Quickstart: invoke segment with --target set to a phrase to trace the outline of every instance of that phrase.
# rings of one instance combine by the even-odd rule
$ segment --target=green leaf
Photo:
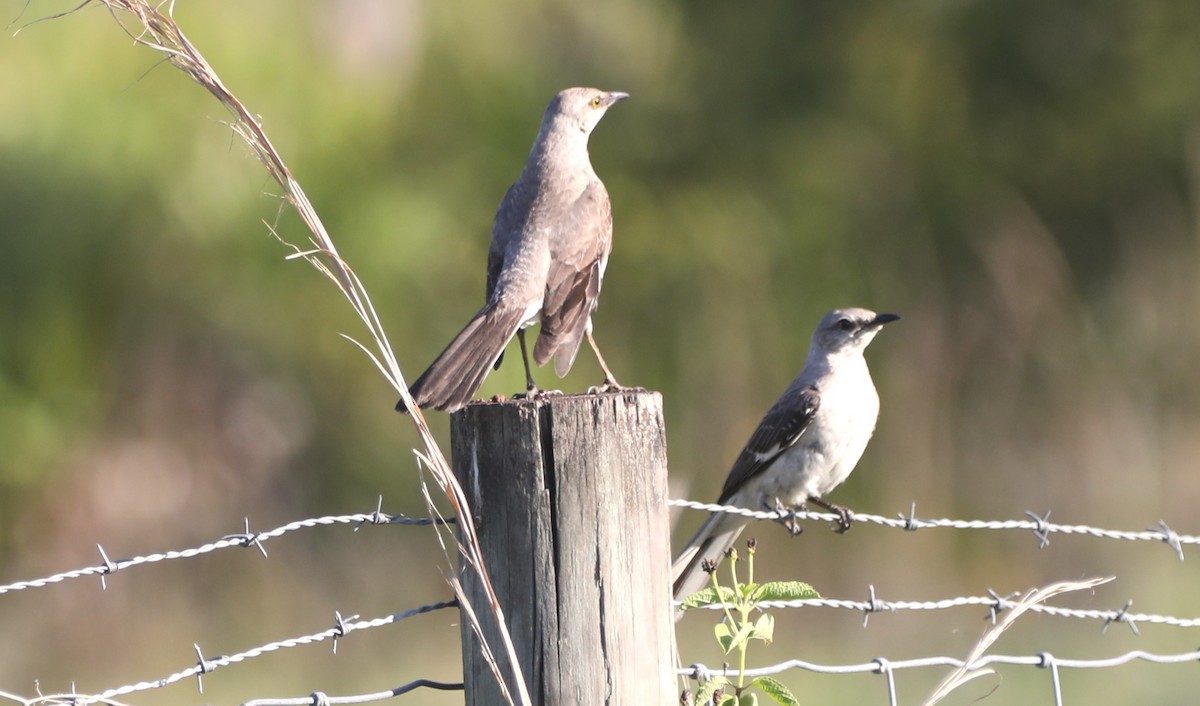
[[[777,680],[771,677],[763,676],[752,681],[750,685],[757,688],[776,702],[784,706],[799,706],[799,702],[789,689],[783,684]]]
[[[729,646],[732,642],[733,637],[731,629],[726,623],[722,622],[714,625],[714,634],[726,655],[730,650]]]
[[[745,584],[739,584],[737,587],[737,595],[741,598],[745,598],[751,595],[759,588],[759,584],[755,583],[749,583]]]
[[[719,592],[712,587],[708,587],[687,596],[682,602],[682,606],[684,609],[716,604],[731,604],[737,599],[737,594],[732,588],[721,586]]]
[[[714,633],[724,652],[728,654],[734,649],[742,645],[750,638],[754,628],[753,624],[748,623],[737,626],[736,633],[727,623],[723,622],[714,626]]]
[[[725,677],[721,676],[716,676],[700,685],[696,692],[694,702],[697,704],[705,704],[711,699],[713,694],[717,689],[725,687],[730,684],[729,680]]]
[[[736,702],[737,706],[757,706],[758,702],[756,693],[743,693]]]
[[[760,585],[752,598],[755,601],[780,600],[799,600],[820,598],[819,593],[809,584],[797,581],[778,581],[765,583]]]
[[[772,615],[768,614],[762,614],[755,623],[752,632],[751,637],[769,643],[773,640],[773,636],[774,620]]]

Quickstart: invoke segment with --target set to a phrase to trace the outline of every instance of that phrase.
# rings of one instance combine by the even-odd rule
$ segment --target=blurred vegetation
[[[230,87],[258,115],[373,297],[407,375],[415,377],[478,307],[493,209],[521,167],[547,99],[568,84],[630,91],[592,136],[592,159],[614,200],[615,246],[594,325],[618,378],[664,392],[674,495],[714,499],[730,463],[765,409],[800,367],[815,320],[832,307],[854,304],[904,315],[869,351],[884,405],[876,438],[854,477],[832,499],[864,511],[962,517],[1009,518],[1052,508],[1054,520],[1137,530],[1160,519],[1191,534],[1200,500],[1200,229],[1200,4],[1173,2],[765,0],[755,3],[639,1],[215,0],[177,5],[176,18]],[[101,7],[26,27],[71,3],[6,2],[10,27],[0,46],[0,583],[93,563],[96,542],[116,557],[181,547],[236,531],[246,515],[257,530],[310,515],[369,510],[382,492],[386,510],[422,513],[408,422],[391,412],[395,396],[364,357],[335,334],[360,330],[334,289],[270,237],[280,205],[260,167],[220,123],[226,116],[209,96],[122,34]],[[165,674],[193,661],[192,642],[215,654],[327,627],[334,610],[373,617],[445,597],[430,532],[372,528],[354,535],[329,529],[269,547],[272,556],[227,555],[113,576],[104,594],[90,581],[0,599],[0,689],[92,691]],[[858,529],[840,538],[813,528],[796,541],[767,524],[758,528],[761,572],[811,582],[823,595],[917,599],[1021,590],[1061,578],[1117,574],[1088,607],[1116,608],[1132,597],[1144,612],[1200,615],[1200,580],[1167,549],[1060,538],[1039,553],[1032,537]],[[457,617],[442,613],[342,642],[336,659],[316,647],[229,669],[206,680],[205,701],[383,689],[419,677],[452,680],[459,676]],[[755,656],[768,662],[798,656],[825,663],[965,652],[979,632],[977,616],[875,616],[865,630],[853,614],[779,614],[775,643]],[[1083,657],[1195,648],[1194,634],[1143,626],[1142,636],[1029,616],[997,649]],[[1067,703],[1187,702],[1195,686],[1178,668],[1134,666],[1063,677]],[[846,703],[884,703],[879,679],[795,675],[785,677],[792,689]],[[1047,675],[1012,668],[979,688],[1001,703],[1050,703]],[[586,352],[561,386],[581,391],[601,376]],[[519,364],[491,375],[481,395],[520,390]],[[916,699],[941,676],[902,675],[901,698]],[[195,703],[186,686],[129,702]],[[280,235],[303,243],[298,218],[282,213]],[[703,636],[711,627],[687,620],[680,630]],[[456,696],[421,695],[422,703],[456,703]],[[678,534],[688,534],[702,518],[685,515]],[[718,664],[717,653],[684,657]]]

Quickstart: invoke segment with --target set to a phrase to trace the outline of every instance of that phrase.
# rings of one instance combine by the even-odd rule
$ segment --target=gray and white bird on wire
[[[839,514],[838,531],[847,530],[854,519],[849,509],[823,501],[823,496],[845,481],[860,459],[874,431],[881,405],[863,353],[883,325],[900,318],[893,314],[880,314],[861,308],[838,309],[825,315],[817,325],[803,369],[763,418],[734,463],[717,503],[755,510],[802,509],[808,502]],[[713,513],[673,562],[674,599],[679,600],[706,586],[709,579],[702,566],[706,560],[717,562],[733,544],[750,518],[726,513]]]
[[[454,412],[471,400],[490,371],[500,366],[506,346],[516,334],[520,343],[529,395],[537,392],[529,364],[523,329],[537,323],[541,326],[532,357],[540,367],[554,357],[556,374],[563,378],[572,366],[583,338],[587,338],[605,374],[604,388],[619,389],[592,336],[591,315],[596,307],[612,243],[612,215],[608,193],[589,162],[588,143],[590,134],[607,110],[629,94],[588,88],[569,88],[558,93],[550,102],[522,173],[509,189],[495,215],[488,258],[485,305],[409,388],[418,406]],[[402,400],[396,410],[404,411]]]

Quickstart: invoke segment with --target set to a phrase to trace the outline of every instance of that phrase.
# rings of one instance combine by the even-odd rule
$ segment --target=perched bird
[[[582,340],[586,336],[604,372],[604,388],[620,389],[592,337],[591,315],[597,304],[612,243],[612,216],[608,193],[589,162],[588,143],[590,134],[607,110],[629,94],[588,88],[569,88],[558,93],[549,103],[523,171],[508,190],[495,215],[488,259],[485,305],[409,388],[418,405],[452,412],[464,406],[478,390],[488,373],[502,362],[504,349],[516,333],[521,347],[529,395],[538,391],[531,374],[523,329],[539,322],[541,329],[532,355],[539,367],[555,357],[555,372],[562,378],[571,369]],[[396,410],[404,411],[402,400]]]
[[[846,479],[860,459],[874,431],[879,411],[879,399],[862,353],[884,324],[899,319],[895,314],[878,314],[862,308],[837,309],[825,315],[817,326],[802,370],[762,419],[732,467],[717,503],[757,510],[801,509],[809,502],[839,514],[839,532],[848,529],[854,516],[848,509],[820,499]],[[701,565],[707,560],[716,562],[732,545],[750,518],[724,513],[713,513],[673,562],[674,599],[679,600],[706,586],[708,579]],[[785,524],[795,534],[800,529],[789,520]]]

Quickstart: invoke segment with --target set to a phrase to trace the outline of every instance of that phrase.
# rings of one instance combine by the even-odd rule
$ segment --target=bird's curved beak
[[[610,106],[622,100],[629,98],[630,94],[618,91],[614,91],[607,94],[607,105]]]
[[[876,315],[874,319],[869,323],[869,327],[874,328],[880,327],[888,323],[899,320],[901,318],[899,315],[891,313],[882,313]]]

